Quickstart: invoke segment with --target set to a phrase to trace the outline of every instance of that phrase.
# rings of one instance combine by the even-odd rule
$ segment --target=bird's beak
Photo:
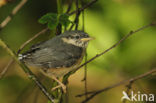
[[[80,40],[86,42],[87,41],[94,40],[96,38],[92,37],[87,37],[89,38],[83,38]]]

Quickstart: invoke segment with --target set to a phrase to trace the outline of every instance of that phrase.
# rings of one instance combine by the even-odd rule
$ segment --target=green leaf
[[[57,21],[57,14],[53,13],[47,13],[47,14],[42,16],[39,20],[39,23],[43,24],[51,22],[51,21],[54,22],[54,25]]]
[[[57,21],[55,22],[51,20],[51,21],[48,22],[48,28],[52,30],[57,27],[58,23]]]
[[[70,22],[69,17],[67,14],[61,14],[59,18],[59,22],[64,26],[66,27],[70,24],[71,20]]]
[[[72,22],[69,20],[69,16],[67,14],[63,14],[59,15],[55,13],[48,13],[44,15],[39,19],[39,23],[43,24],[47,24],[49,29],[51,29],[51,30],[56,28],[59,23],[66,27]]]

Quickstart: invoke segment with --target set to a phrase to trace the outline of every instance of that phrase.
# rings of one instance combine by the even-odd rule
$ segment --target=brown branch
[[[80,12],[89,7],[93,4],[99,0],[92,0],[92,1],[85,5],[81,8],[78,9],[80,10],[76,10],[68,14],[68,15],[72,15],[78,11],[80,11]]]
[[[22,67],[26,69],[25,70],[23,69],[28,75],[38,86],[41,90],[47,97],[51,102],[54,102],[53,97],[48,93],[46,89],[37,78],[29,69],[29,67],[28,69],[25,65],[21,64]],[[13,10],[11,14],[0,24],[0,30],[6,26],[12,18],[20,9],[27,1],[28,0],[22,0]],[[42,30],[42,31],[38,33],[28,40],[23,44],[21,45],[17,53],[18,55],[22,49],[29,43],[40,35],[48,30],[48,28],[46,28]],[[11,64],[12,64],[14,60],[13,59],[11,60],[10,61],[1,73],[0,78],[2,78],[8,69]]]
[[[6,20],[5,18],[4,20],[0,25],[0,30],[6,26],[11,20],[16,13],[22,8],[27,1],[28,0],[21,0],[21,2],[12,10],[11,14],[7,17],[6,16]],[[48,28],[44,29],[29,40],[27,41],[23,44],[21,46],[17,53],[17,54],[20,53],[20,52],[29,42],[33,40],[41,34],[47,31],[47,29]],[[9,66],[12,64],[14,60],[10,60],[10,61],[7,65],[3,70],[0,75],[0,78],[2,78],[8,70]]]
[[[82,31],[85,31],[85,16],[84,18],[85,14],[85,11],[82,11]]]
[[[21,45],[17,53],[18,55],[24,47],[32,41],[42,34],[48,31],[50,29],[46,28],[42,30],[29,39]]]
[[[74,22],[71,26],[69,30],[69,31],[72,30],[73,26],[76,24],[75,30],[77,30],[78,26],[79,18],[81,12],[85,10],[85,9],[89,7],[97,1],[98,0],[93,0],[87,4],[80,8],[78,8],[78,0],[76,0],[76,10],[70,13],[68,13],[69,16],[75,14],[76,12],[76,16]]]
[[[46,28],[36,34],[25,42],[21,45],[17,53],[18,55],[24,47],[32,41],[42,34],[49,30],[50,29]],[[0,74],[0,79],[5,75],[8,70],[10,66],[10,64],[11,66],[14,61],[15,60],[11,59],[6,66],[2,71]]]
[[[117,46],[122,42],[128,38],[130,36],[136,33],[145,29],[149,27],[154,26],[156,25],[156,22],[153,22],[140,28],[136,30],[132,31],[131,31],[120,40],[109,48],[102,52],[103,53],[98,54],[90,59],[86,62],[81,65],[74,70],[76,71],[82,67],[89,63],[95,59],[101,56],[111,50]]]
[[[13,58],[12,58],[5,67],[0,74],[0,79],[4,77],[4,76],[8,70],[8,69],[13,62],[14,61]]]
[[[81,12],[79,9],[78,4],[78,0],[75,1],[76,7],[76,16],[74,22],[71,26],[69,30],[70,32],[74,26],[75,24],[75,30],[79,29],[78,28],[79,21],[79,17]]]
[[[27,1],[28,0],[21,0],[21,1],[12,11],[10,15],[6,17],[2,23],[0,25],[0,30],[6,26],[11,20],[16,13],[22,8]]]
[[[78,0],[75,1],[76,7],[76,12],[75,25],[75,30],[79,29],[78,28],[79,21],[79,17],[81,12],[79,9],[79,4]]]
[[[156,69],[153,69],[147,72],[132,78],[127,80],[122,81],[118,83],[112,85],[104,88],[100,90],[96,91],[87,92],[87,94],[91,94],[87,99],[82,102],[82,103],[86,103],[87,102],[94,97],[99,94],[105,91],[107,91],[114,88],[124,84],[128,82],[129,83],[133,83],[140,79],[144,78],[153,74],[154,73],[156,73]],[[80,97],[86,94],[86,93],[82,94],[76,96],[79,97]]]
[[[79,10],[76,14],[76,15],[75,19],[70,28],[69,31],[71,31],[74,26],[75,25],[76,25],[75,28],[76,31],[78,27],[79,18],[80,14]]]
[[[67,15],[70,11],[72,6],[73,0],[69,0],[68,8],[67,9],[66,13]]]
[[[85,97],[87,100],[88,96],[86,93],[88,92],[87,85],[87,63],[84,68],[84,77],[82,81],[84,81],[84,85]],[[84,11],[82,11],[82,31],[85,31],[85,23],[84,20],[85,22],[84,15]],[[88,57],[87,52],[86,50],[85,57],[85,62],[86,62]],[[81,0],[81,4],[83,4],[83,0]]]
[[[83,78],[84,82],[84,86],[85,96],[86,100],[88,98],[87,91],[88,93],[87,86],[87,63],[84,68],[84,80]],[[85,57],[85,63],[87,60],[87,51]]]
[[[15,52],[11,50],[5,42],[1,39],[0,40],[0,46],[1,46],[5,49],[7,53],[11,55],[14,59],[20,66],[30,79],[32,79],[37,85],[47,98],[53,103],[54,103],[54,98],[46,89],[33,73],[24,63],[19,61],[17,56]]]
[[[127,90],[126,91],[127,95],[130,97],[129,91],[133,88],[132,87],[133,82],[129,82],[128,86],[127,84],[126,86]],[[126,99],[124,99],[122,103],[126,103]]]

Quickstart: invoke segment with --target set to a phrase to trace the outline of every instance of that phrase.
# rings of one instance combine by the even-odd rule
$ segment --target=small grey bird
[[[66,88],[64,84],[57,79],[57,77],[59,77],[64,76],[64,75],[78,67],[78,66],[81,62],[84,56],[85,52],[87,46],[89,41],[93,39],[94,38],[88,37],[90,36],[86,33],[81,31],[67,31],[62,34],[44,42],[42,42],[32,46],[28,51],[24,53],[19,55],[19,59],[26,64],[26,65],[35,67],[40,68],[43,73],[47,76],[53,79],[59,83],[60,85],[56,87],[62,87],[63,90],[66,91]]]

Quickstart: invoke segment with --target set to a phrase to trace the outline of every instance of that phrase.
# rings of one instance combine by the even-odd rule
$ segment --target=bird
[[[93,40],[94,38],[89,36],[88,34],[82,31],[76,30],[74,31],[65,31],[65,32],[46,41],[45,41],[32,45],[29,50],[21,54],[19,54],[19,60],[31,67],[39,68],[42,73],[52,79],[56,81],[59,85],[55,87],[54,88],[53,90],[57,88],[62,87],[63,91],[66,92],[66,86],[57,78],[63,77],[63,76],[71,71],[75,70],[80,64],[82,61],[86,51],[86,49],[90,40]]]

